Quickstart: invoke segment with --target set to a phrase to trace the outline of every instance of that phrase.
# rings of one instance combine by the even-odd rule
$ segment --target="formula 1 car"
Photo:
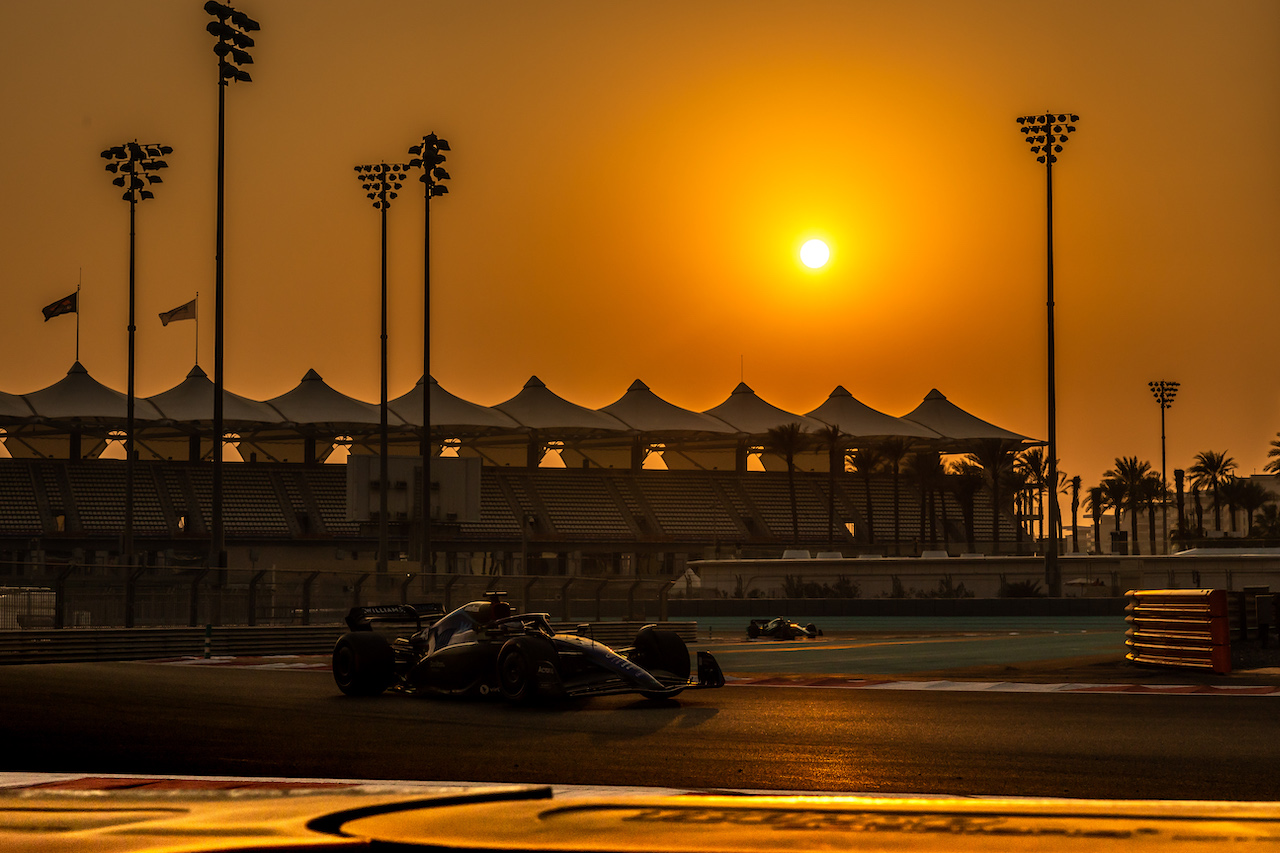
[[[751,619],[747,627],[747,636],[751,639],[763,637],[781,640],[789,640],[799,638],[815,638],[823,636],[822,631],[812,623],[804,626],[783,617],[778,617],[770,620],[760,619]]]
[[[556,633],[544,613],[515,614],[501,592],[490,592],[486,600],[474,601],[441,616],[420,606],[402,605],[353,608],[345,619],[350,630],[339,638],[332,653],[332,673],[339,689],[349,696],[373,696],[390,689],[405,693],[467,696],[500,694],[510,701],[601,696],[635,692],[647,698],[671,698],[686,689],[722,687],[725,678],[711,653],[698,651],[696,678],[691,678],[689,650],[678,634],[649,625],[640,629],[632,646],[617,651],[581,633],[590,629],[584,625],[578,634]],[[391,641],[373,629],[376,622],[412,623],[412,631]]]

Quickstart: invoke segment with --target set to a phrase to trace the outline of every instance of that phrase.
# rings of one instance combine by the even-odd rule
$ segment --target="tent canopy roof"
[[[858,400],[842,386],[837,386],[823,404],[807,414],[811,417],[837,427],[846,434],[859,438],[875,438],[904,437],[928,439],[941,438],[937,432],[919,423],[883,413],[870,407]]]
[[[739,431],[716,417],[675,406],[653,393],[645,383],[637,378],[620,399],[599,410],[617,418],[632,428],[642,432],[673,436],[714,435],[733,435]]]
[[[526,383],[521,392],[514,397],[494,407],[528,428],[568,434],[581,433],[629,431],[629,427],[611,414],[593,410],[570,402],[551,392],[537,376],[532,376]]]
[[[915,409],[902,417],[932,429],[944,438],[956,440],[1001,439],[1019,442],[1034,443],[1034,439],[1009,431],[978,418],[955,405],[936,389],[932,389]]]
[[[430,417],[433,430],[443,430],[455,436],[462,435],[484,434],[499,431],[520,430],[521,426],[511,417],[496,409],[469,402],[446,391],[431,377]],[[389,403],[389,407],[408,425],[420,427],[422,422],[423,384],[421,378],[412,389]]]
[[[362,429],[381,423],[381,407],[361,401],[338,392],[326,383],[314,369],[309,369],[295,389],[265,401],[280,412],[289,423],[304,425],[312,425],[339,434],[354,428]],[[403,422],[394,412],[389,412],[389,425],[403,426]]]
[[[214,418],[213,408],[215,389],[214,384],[197,364],[191,370],[183,382],[166,391],[147,398],[165,419],[178,423],[182,422],[211,425]],[[267,403],[253,400],[230,392],[223,388],[223,412],[224,424],[228,429],[237,430],[249,425],[258,424],[281,425],[286,419],[282,414]]]
[[[81,363],[76,361],[63,379],[45,388],[23,396],[37,417],[53,420],[101,421],[119,422],[127,419],[128,396],[107,387],[91,377]],[[141,421],[162,420],[161,414],[150,402],[135,398],[135,419]]]
[[[763,435],[769,430],[791,423],[798,423],[806,432],[818,432],[827,425],[811,418],[785,411],[764,401],[744,382],[740,382],[727,400],[705,412],[724,421],[739,431],[755,436]]]

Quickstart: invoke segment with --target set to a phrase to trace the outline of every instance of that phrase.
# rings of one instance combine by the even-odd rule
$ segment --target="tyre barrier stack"
[[[1232,669],[1231,642],[1233,615],[1238,619],[1237,597],[1224,590],[1132,590],[1127,593],[1126,620],[1130,627],[1126,631],[1127,659],[1137,664],[1205,669],[1217,674],[1229,674]]]

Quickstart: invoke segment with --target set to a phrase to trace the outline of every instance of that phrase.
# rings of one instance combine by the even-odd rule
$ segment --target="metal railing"
[[[221,570],[52,565],[36,568],[0,587],[0,630],[102,627],[198,627],[206,625],[306,625],[339,622],[352,606],[386,603],[435,602],[447,610],[483,596],[486,591],[504,590],[516,608],[528,612],[545,612],[561,622],[628,620],[665,621],[671,580],[661,578],[562,576],[430,574],[397,572],[380,575],[365,571],[258,569]]]
[[[32,629],[0,632],[0,664],[15,664],[145,660],[169,658],[205,658],[235,656],[317,655],[330,653],[336,641],[347,628],[341,624],[307,626],[139,628]],[[608,622],[585,624],[551,623],[554,630],[565,633],[580,632],[614,648],[630,646],[644,622]],[[689,644],[696,640],[697,622],[662,623],[664,628],[675,632]]]

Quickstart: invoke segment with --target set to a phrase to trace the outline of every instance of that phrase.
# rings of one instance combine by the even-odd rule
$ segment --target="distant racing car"
[[[404,693],[466,696],[500,694],[510,701],[599,696],[637,692],[646,698],[671,698],[687,689],[723,687],[725,679],[715,658],[708,652],[698,652],[696,677],[691,677],[689,649],[677,633],[650,625],[639,629],[633,646],[615,650],[582,634],[556,633],[545,613],[515,614],[501,592],[490,592],[482,601],[473,601],[443,616],[422,606],[400,605],[352,608],[346,619],[349,630],[338,639],[331,658],[335,683],[344,694],[369,697],[391,689]],[[374,623],[395,622],[413,626],[407,635],[390,640],[374,630]]]
[[[800,637],[809,638],[815,638],[823,636],[822,631],[812,623],[802,626],[783,617],[777,617],[773,619],[751,619],[747,627],[747,636],[751,639],[763,637],[781,640],[795,639]]]

